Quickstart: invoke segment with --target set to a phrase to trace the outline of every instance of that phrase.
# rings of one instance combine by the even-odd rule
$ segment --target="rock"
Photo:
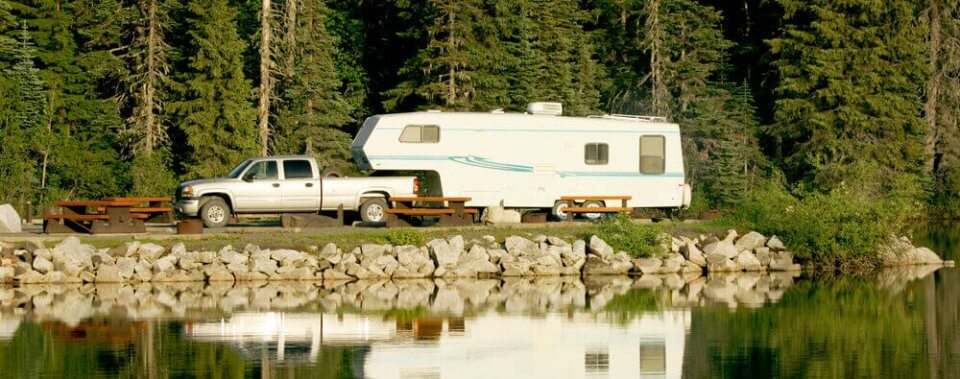
[[[49,272],[54,270],[54,264],[47,259],[41,256],[38,256],[34,258],[32,266],[33,269],[42,274],[45,274]]]
[[[324,280],[348,280],[353,279],[353,277],[343,272],[337,270],[331,269],[323,271],[322,275]]]
[[[361,247],[361,251],[364,259],[375,259],[379,257],[384,254],[385,250],[383,245],[371,244],[363,244]]]
[[[534,262],[522,257],[518,259],[506,259],[501,261],[500,264],[502,268],[502,276],[510,277],[513,276],[530,276],[534,274],[531,269],[534,264]],[[507,257],[513,257],[509,255]]]
[[[735,261],[737,267],[737,271],[747,271],[754,272],[762,270],[762,266],[758,258],[752,253],[746,251],[742,251],[738,256]]]
[[[9,204],[0,205],[0,233],[22,233],[22,221],[16,210]]]
[[[685,260],[681,255],[677,254],[676,255],[672,255],[663,261],[663,264],[660,270],[661,274],[675,273],[679,272],[684,266]]]
[[[758,260],[762,266],[768,266],[772,257],[769,247],[762,247],[755,249],[755,255]]]
[[[779,251],[786,250],[786,248],[782,241],[775,235],[774,234],[767,242],[767,247],[772,251]]]
[[[600,257],[600,258],[607,259],[614,253],[614,249],[610,246],[603,240],[597,236],[594,235],[590,237],[589,244],[589,252]]]
[[[53,256],[66,262],[72,263],[81,267],[93,268],[92,257],[96,250],[93,246],[80,243],[79,239],[75,237],[68,237],[52,249]]]
[[[88,271],[83,271],[79,274],[79,278],[82,282],[87,283],[92,283],[96,280],[96,276],[92,273]]]
[[[4,282],[4,283],[13,281],[15,274],[15,268],[7,266],[2,266],[4,267],[0,267],[0,282]]]
[[[174,269],[177,261],[177,257],[172,255],[167,255],[154,261],[153,268],[155,274],[166,273]],[[148,259],[145,260],[149,261]]]
[[[705,258],[703,254],[693,241],[686,242],[685,249],[681,249],[683,252],[683,256],[689,261],[695,264],[700,267],[705,267],[707,263]]]
[[[130,279],[134,276],[136,270],[137,260],[132,257],[121,257],[116,259],[115,265],[119,269],[120,277],[125,280]]]
[[[740,252],[730,239],[712,243],[703,247],[703,253],[707,256],[714,254],[719,254],[723,255],[727,258],[734,259]]]
[[[46,283],[47,279],[45,275],[33,270],[30,270],[26,272],[21,274],[17,278],[20,284],[25,284]]]
[[[138,250],[138,256],[145,259],[149,262],[154,262],[164,254],[165,248],[161,246],[154,244],[150,243],[146,243],[141,245]]]
[[[706,267],[708,272],[733,272],[738,271],[738,267],[733,261],[722,254],[717,254],[713,254],[707,255],[706,259],[707,263]]]
[[[644,274],[655,274],[659,273],[663,262],[657,258],[642,258],[633,260],[635,270],[640,272]]]
[[[252,260],[250,271],[255,272],[260,272],[269,275],[275,273],[278,267],[277,262],[270,259],[261,258]]]
[[[465,249],[465,243],[463,237],[459,235],[457,235],[447,239],[449,245],[452,250],[458,253],[462,253]]]
[[[583,268],[583,275],[626,275],[633,267],[633,263],[628,260],[627,262],[609,260],[604,259],[596,255],[588,255]]]
[[[519,236],[511,236],[506,239],[504,246],[509,254],[516,256],[523,255],[535,255],[539,253],[539,246],[534,242]]]
[[[43,240],[36,238],[30,238],[25,241],[24,249],[28,252],[32,253],[39,249],[45,248]]]
[[[115,257],[126,257],[131,256],[137,253],[141,245],[140,241],[133,241],[131,242],[127,242],[118,246],[113,247],[108,250],[108,255]]]
[[[97,270],[95,282],[100,283],[119,283],[124,282],[123,278],[121,277],[120,270],[117,266],[111,265],[101,265]]]
[[[521,223],[521,215],[518,211],[512,210],[505,210],[501,205],[489,206],[485,209],[481,218],[481,222],[488,224],[517,224]]]
[[[751,252],[755,250],[756,248],[765,246],[767,241],[766,237],[755,231],[751,231],[738,239],[735,244],[736,248],[740,251],[746,251]]]
[[[724,241],[734,242],[737,238],[738,234],[736,230],[730,229],[732,230],[728,230],[727,235],[724,239]]]
[[[460,252],[453,249],[447,241],[440,239],[435,239],[427,243],[432,258],[436,263],[438,268],[441,267],[449,269],[455,268],[459,260]]]
[[[248,257],[244,254],[239,253],[234,250],[232,246],[228,245],[223,248],[217,253],[219,260],[226,265],[237,264],[244,264],[248,262]]]
[[[768,267],[769,271],[781,272],[794,271],[801,271],[802,267],[798,264],[793,264],[790,260],[773,259]]]
[[[259,253],[261,250],[259,246],[249,243],[248,244],[244,246],[243,252],[246,254],[251,255],[257,253]]]
[[[297,265],[302,263],[306,261],[307,255],[302,252],[294,250],[274,250],[270,252],[270,258],[276,261],[280,262],[281,265]]]
[[[547,242],[552,245],[555,246],[561,246],[561,247],[571,245],[568,242],[558,237],[553,236],[549,236],[548,238],[547,236]]]
[[[327,261],[334,265],[339,264],[343,256],[341,251],[337,247],[334,243],[329,243],[325,245],[318,255],[319,258]]]
[[[915,264],[942,264],[943,260],[934,252],[930,249],[925,247],[920,247],[914,250]]]

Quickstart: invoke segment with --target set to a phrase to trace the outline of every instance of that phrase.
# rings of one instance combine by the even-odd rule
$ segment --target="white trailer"
[[[439,176],[440,186],[438,195],[473,198],[467,206],[486,207],[501,203],[508,208],[553,208],[554,215],[563,217],[559,204],[561,196],[603,196],[630,195],[629,208],[680,208],[690,206],[690,187],[686,184],[679,126],[661,118],[617,115],[582,117],[562,117],[559,103],[531,103],[527,113],[466,113],[430,111],[372,116],[366,120],[350,148],[361,169],[381,171],[434,171]],[[601,202],[584,206],[608,206]],[[620,206],[619,201],[611,202],[610,206]]]

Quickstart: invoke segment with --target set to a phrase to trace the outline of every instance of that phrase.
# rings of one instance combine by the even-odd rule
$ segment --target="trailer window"
[[[584,155],[586,165],[604,165],[608,164],[609,148],[607,143],[589,143],[585,145],[585,151]]]
[[[662,136],[642,136],[640,139],[640,172],[644,174],[663,174],[665,171],[665,138]]]
[[[440,138],[440,131],[439,126],[433,125],[408,125],[403,130],[400,136],[400,142],[407,143],[438,143]]]
[[[285,179],[313,179],[313,174],[312,169],[309,161],[305,160],[283,160],[283,166]]]

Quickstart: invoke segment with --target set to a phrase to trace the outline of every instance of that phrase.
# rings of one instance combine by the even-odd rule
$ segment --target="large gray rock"
[[[119,270],[120,275],[124,280],[132,278],[134,275],[136,270],[137,260],[132,257],[121,257],[116,259],[115,265]]]
[[[97,270],[95,282],[100,283],[119,283],[124,282],[120,272],[120,268],[113,265],[100,265]]]
[[[517,211],[513,210],[505,210],[502,206],[496,205],[488,207],[485,209],[481,218],[481,222],[494,225],[499,224],[519,224],[522,220],[521,214]]]
[[[460,257],[461,251],[455,250],[446,240],[440,239],[435,239],[427,243],[430,253],[438,268],[452,269],[456,267]]]
[[[135,255],[138,251],[141,245],[140,241],[130,241],[109,249],[108,254],[114,257],[127,257]]]
[[[754,272],[762,270],[762,266],[759,260],[754,254],[747,251],[742,251],[738,256],[735,261],[739,272],[740,270]]]
[[[589,252],[600,257],[600,258],[607,259],[614,253],[614,249],[610,246],[603,240],[594,234],[589,241]]]
[[[636,271],[638,271],[646,275],[649,274],[655,274],[660,273],[660,270],[663,263],[660,259],[656,258],[642,258],[633,260],[633,263]]]
[[[45,274],[49,272],[54,270],[54,266],[53,262],[42,256],[38,256],[34,258],[32,266],[35,271],[42,273],[40,274]]]
[[[15,276],[15,268],[7,266],[2,266],[4,267],[0,267],[0,282],[6,283],[14,280]]]
[[[177,261],[177,257],[173,255],[167,255],[163,257],[155,260],[153,266],[154,274],[166,273],[172,271],[176,266]],[[149,259],[144,259],[147,260],[149,263]]]
[[[745,251],[752,252],[757,248],[765,246],[767,241],[766,237],[755,231],[751,231],[738,239],[735,244],[736,248],[740,251]]]
[[[337,265],[342,260],[343,256],[342,252],[338,249],[336,245],[332,243],[327,243],[329,244],[325,245],[318,255],[319,258],[325,260],[329,262],[333,265]]]
[[[767,247],[772,251],[779,251],[786,250],[786,248],[782,241],[780,240],[778,236],[774,235],[767,242]]]
[[[68,237],[52,249],[53,257],[61,259],[65,262],[74,264],[86,268],[93,268],[92,257],[97,250],[92,246],[80,243],[79,239],[75,237]]]
[[[138,255],[143,258],[152,263],[165,253],[165,247],[150,243],[146,243],[141,245],[138,250]]]
[[[703,253],[707,256],[715,254],[719,254],[723,255],[727,258],[734,259],[739,253],[739,251],[732,241],[733,240],[728,239],[721,241],[712,243],[704,246],[703,249]]]
[[[22,221],[16,210],[9,204],[0,205],[0,233],[18,233],[22,232]]]
[[[585,263],[583,267],[583,275],[625,275],[635,266],[628,259],[624,262],[622,258],[617,255],[613,255],[610,260],[604,259],[596,255],[588,255]]]
[[[517,236],[506,237],[504,246],[508,253],[514,256],[531,255],[535,255],[539,253],[539,248],[538,244],[523,237]]]
[[[705,257],[701,251],[692,240],[686,243],[685,247],[681,249],[685,258],[689,261],[695,264],[700,267],[705,267],[707,262]]]
[[[270,251],[270,256],[272,260],[278,261],[282,265],[299,265],[307,260],[307,255],[302,252],[294,250],[281,249],[279,250],[274,250]]]
[[[218,252],[218,257],[221,262],[226,265],[237,264],[244,264],[248,262],[248,258],[247,255],[239,253],[234,250],[232,246],[227,245]]]
[[[278,267],[277,262],[273,260],[268,258],[261,258],[252,260],[251,266],[250,270],[254,272],[260,272],[269,275],[275,273]]]

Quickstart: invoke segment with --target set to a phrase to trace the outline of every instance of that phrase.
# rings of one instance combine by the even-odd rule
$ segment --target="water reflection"
[[[484,280],[431,280],[214,284],[190,283],[91,285],[36,285],[0,289],[0,371],[15,377],[106,376],[162,377],[179,376],[246,376],[431,378],[450,377],[547,378],[566,377],[642,377],[661,378],[734,376],[738,373],[795,376],[812,367],[828,375],[851,376],[851,362],[869,376],[876,373],[926,373],[933,367],[956,364],[957,357],[945,357],[931,366],[925,357],[922,285],[933,271],[920,268],[885,272],[853,279],[803,278],[788,273],[627,277],[559,278]]]

